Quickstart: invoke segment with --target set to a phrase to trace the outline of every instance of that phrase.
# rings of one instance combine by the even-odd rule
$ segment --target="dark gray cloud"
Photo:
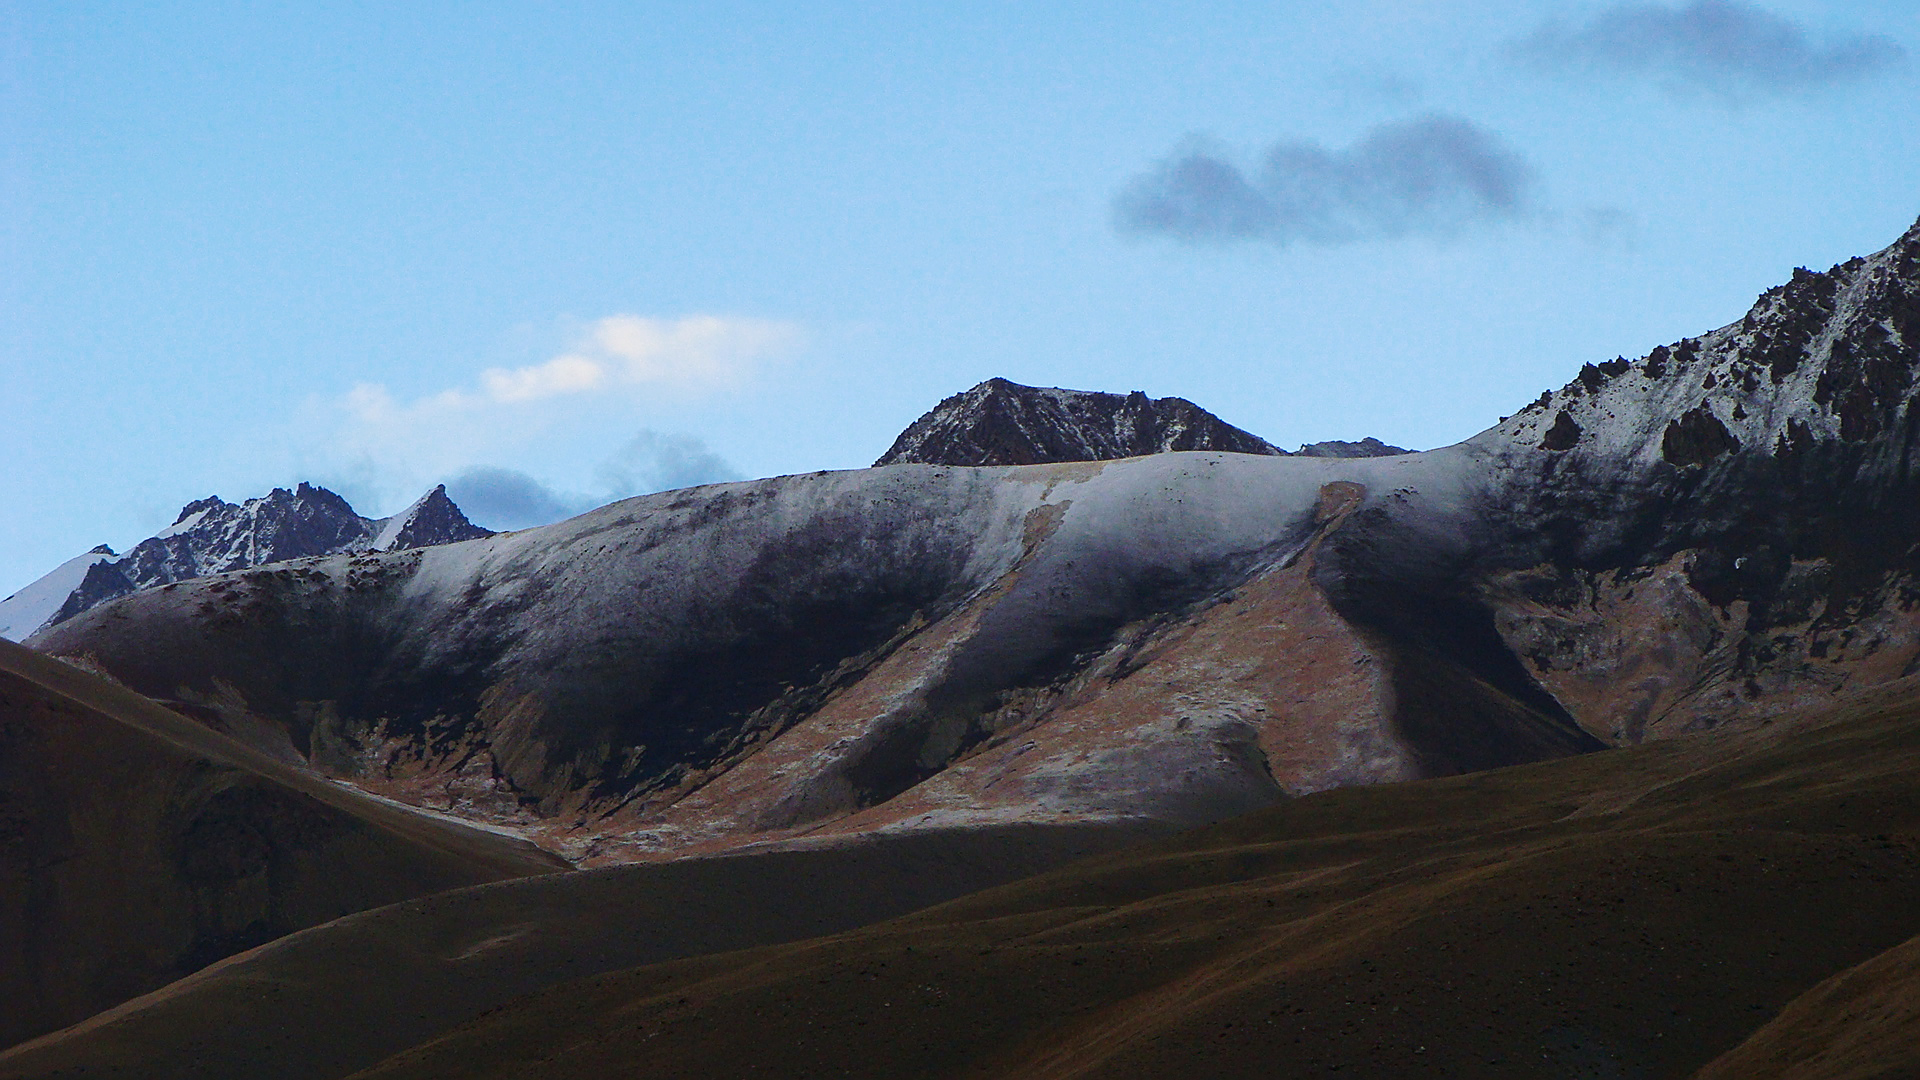
[[[526,473],[503,468],[482,466],[471,468],[446,481],[448,495],[472,521],[487,528],[509,530],[543,525],[582,513],[601,503],[587,496],[559,492]]]
[[[571,517],[613,501],[634,495],[741,478],[729,464],[695,437],[643,431],[596,468],[596,478],[604,489],[599,493],[573,493],[556,489],[521,471],[488,466],[473,467],[446,481],[449,495],[475,523],[489,528],[510,530],[538,526]]]
[[[1534,66],[1554,73],[1608,71],[1651,78],[1670,88],[1691,88],[1723,93],[1802,91],[1854,79],[1895,66],[1905,58],[1904,49],[1890,39],[1874,35],[1854,35],[1819,41],[1804,27],[1758,7],[1726,0],[1697,0],[1681,8],[1647,4],[1624,4],[1604,9],[1584,24],[1551,23],[1513,45],[1516,55]]]
[[[618,497],[740,479],[740,475],[728,463],[699,440],[690,436],[643,431],[599,467],[596,475],[614,497]]]
[[[1268,152],[1260,168],[1249,174],[1206,145],[1191,144],[1158,167],[1133,181],[1115,201],[1116,222],[1122,230],[1197,242],[1246,240],[1332,244],[1416,234],[1449,235],[1481,224],[1525,215],[1532,171],[1495,136],[1465,120],[1440,114],[1377,126],[1349,149],[1331,151],[1311,142],[1281,143]]]

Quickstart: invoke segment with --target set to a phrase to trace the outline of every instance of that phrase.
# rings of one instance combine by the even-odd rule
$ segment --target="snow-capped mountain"
[[[384,519],[368,519],[356,514],[346,500],[327,489],[302,482],[292,491],[278,487],[267,495],[233,505],[213,495],[187,504],[170,527],[117,556],[105,544],[64,564],[0,603],[0,636],[20,641],[44,626],[58,623],[105,601],[143,589],[197,577],[315,555],[393,551],[480,538],[493,533],[472,524],[446,494],[444,485],[435,487],[403,511]]]
[[[93,567],[102,563],[110,564],[119,558],[108,545],[99,545],[88,552],[69,560],[0,603],[0,637],[15,641],[22,640],[51,619],[83,584]]]
[[[1886,250],[1769,291],[1741,322],[1645,356],[1598,365],[1472,440],[1419,453],[1358,457],[1287,455],[1184,404],[985,383],[917,421],[876,468],[691,488],[615,503],[569,521],[453,547],[313,560],[148,591],[41,632],[34,647],[89,659],[133,688],[190,702],[327,772],[410,802],[529,821],[591,859],[894,828],[971,828],[1011,822],[1199,822],[1330,787],[1458,773],[1715,728],[1754,727],[1920,671],[1920,412],[1920,225]],[[954,463],[1044,459],[1042,464],[962,467]]]

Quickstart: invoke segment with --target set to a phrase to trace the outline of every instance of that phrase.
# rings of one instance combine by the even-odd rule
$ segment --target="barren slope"
[[[1698,1080],[1895,1080],[1920,1075],[1920,938],[1914,938],[1832,977],[1800,996],[1764,1027],[1702,1071]]]
[[[602,1076],[1071,1077],[1259,1076],[1676,1077],[1706,1066],[1826,977],[1901,944],[1920,927],[1920,702],[1913,683],[1853,704],[1826,726],[1681,740],[1464,777],[1326,792],[1161,843],[1097,859],[876,927],[821,940],[645,967],[578,981],[535,995],[360,1075],[365,1078]],[[1911,1032],[1874,1053],[1913,1053]]]
[[[517,840],[430,818],[299,772],[103,680],[0,640],[0,1002],[0,1046],[66,1025],[243,949],[350,912],[462,885],[554,871],[565,864]]]
[[[1012,826],[998,830],[926,831],[784,850],[605,869],[500,882],[399,903],[299,932],[205,970],[67,1030],[0,1054],[0,1076],[11,1079],[74,1074],[142,1080],[271,1077],[281,1080],[319,1080],[343,1076],[536,989],[587,974],[636,964],[819,936],[886,919],[1144,837],[1140,828]]]

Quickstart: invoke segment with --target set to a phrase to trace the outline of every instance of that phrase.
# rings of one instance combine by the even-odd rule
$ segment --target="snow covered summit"
[[[20,641],[44,626],[57,623],[105,601],[143,589],[197,577],[314,555],[391,551],[456,542],[493,535],[470,522],[439,485],[400,513],[384,519],[364,519],[336,492],[302,482],[293,491],[278,487],[267,495],[234,504],[213,496],[187,503],[171,526],[119,556],[103,545],[66,563],[0,603],[0,636]]]

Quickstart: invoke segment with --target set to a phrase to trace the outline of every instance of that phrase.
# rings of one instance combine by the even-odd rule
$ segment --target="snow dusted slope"
[[[1054,821],[1197,823],[1325,787],[1461,772],[1721,726],[1740,727],[1920,670],[1920,481],[1911,468],[1920,426],[1910,408],[1920,354],[1920,226],[1889,249],[1768,292],[1743,322],[1634,360],[1600,364],[1474,440],[1425,453],[1351,459],[1192,451],[1062,464],[972,467],[912,463],[699,488],[630,500],[545,528],[410,552],[321,558],[152,589],[41,632],[37,648],[90,657],[134,687],[191,701],[231,730],[269,732],[319,769],[407,801],[544,829],[552,843],[590,861],[863,831]],[[1013,445],[1099,451],[1078,418],[1019,411]],[[1001,427],[961,424],[950,445],[992,451]]]
[[[68,561],[0,603],[0,636],[13,641],[23,640],[43,625],[58,612],[71,594],[80,588],[91,567],[100,562],[110,562],[116,558],[111,548],[101,545],[84,554]]]
[[[1491,452],[1482,561],[1512,568],[1489,574],[1482,586],[1500,612],[1502,634],[1539,680],[1605,739],[1624,742],[1713,726],[1762,722],[1770,715],[1823,702],[1840,690],[1912,673],[1920,663],[1920,481],[1914,470],[1920,423],[1913,406],[1920,367],[1920,222],[1889,248],[1818,273],[1796,269],[1789,283],[1765,293],[1741,321],[1629,360],[1596,365],[1470,443]]]
[[[1456,771],[1597,747],[1548,699],[1502,683],[1502,672],[1418,684],[1493,707],[1439,739],[1407,735],[1396,711],[1396,649],[1345,624],[1321,583],[1320,547],[1370,505],[1389,506],[1401,525],[1426,530],[1423,559],[1454,560],[1479,451],[1462,448],[1416,455],[1345,460],[1183,452],[1099,463],[989,468],[906,465],[715,486],[632,499],[550,527],[396,555],[311,560],[152,590],[51,629],[34,641],[49,652],[86,652],[132,685],[191,695],[235,730],[270,718],[316,766],[397,797],[479,816],[543,821],[587,859],[855,829],[1055,821],[1205,821],[1327,786]],[[1301,670],[1328,676],[1303,688]]]

